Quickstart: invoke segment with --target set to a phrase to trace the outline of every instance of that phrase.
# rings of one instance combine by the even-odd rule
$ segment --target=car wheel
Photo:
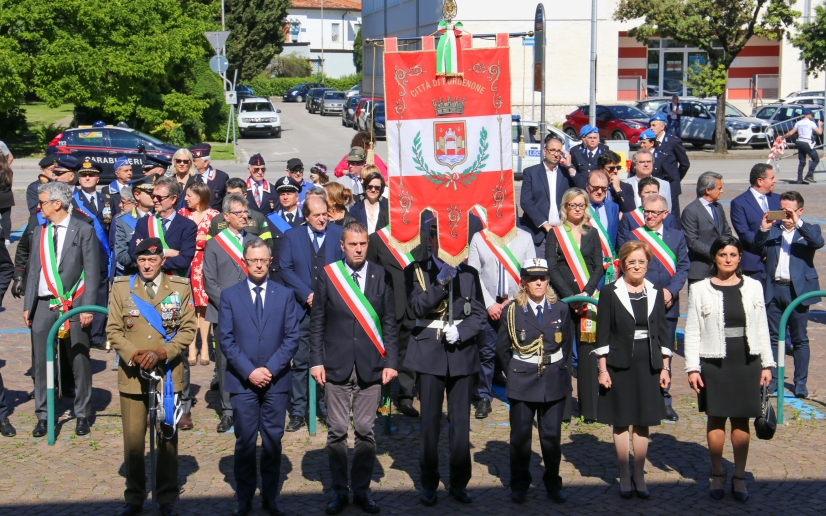
[[[621,131],[617,130],[618,131],[614,131],[611,135],[611,139],[614,140],[626,140],[625,134]]]
[[[573,128],[570,127],[564,130],[564,131],[567,136],[572,139],[578,139],[578,136],[576,132]]]
[[[347,126],[346,122],[344,118],[342,118],[341,121],[341,125],[345,127]]]
[[[298,95],[295,100],[297,102],[304,102],[304,97],[300,95]]]
[[[273,134],[275,138],[281,138],[281,130],[282,129],[278,128],[274,130]]]
[[[693,148],[698,149],[703,149],[705,146],[705,144],[703,143],[692,143]]]
[[[726,132],[726,146],[727,150],[729,150],[733,149],[734,145],[732,138],[730,133]]]

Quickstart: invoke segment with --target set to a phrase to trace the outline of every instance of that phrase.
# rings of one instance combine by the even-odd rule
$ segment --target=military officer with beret
[[[570,168],[575,169],[576,173],[572,174],[573,180],[578,187],[585,189],[589,172],[598,169],[598,160],[601,155],[610,149],[604,144],[600,142],[599,131],[597,127],[587,124],[580,129],[580,136],[582,143],[570,149],[570,163],[568,167],[570,173]]]
[[[249,176],[246,181],[246,196],[251,211],[257,211],[265,215],[267,215],[279,208],[278,194],[273,187],[264,177],[266,171],[265,160],[260,154],[255,154],[249,160],[247,171],[248,170]]]
[[[147,424],[149,383],[141,375],[140,370],[154,371],[163,378],[170,368],[175,393],[180,394],[183,386],[182,352],[192,341],[196,332],[195,313],[189,279],[163,274],[164,250],[161,240],[157,238],[145,238],[135,247],[138,275],[117,277],[113,285],[107,330],[111,344],[121,357],[118,374],[124,445],[124,462],[126,481],[125,499],[126,503],[120,515],[127,516],[139,514],[147,495],[145,471],[145,439]],[[177,432],[158,432],[157,448],[158,454],[155,500],[159,501],[162,516],[176,514],[174,503],[179,495],[178,483]]]
[[[538,421],[540,443],[545,469],[543,480],[549,498],[559,504],[566,500],[559,471],[561,456],[560,434],[565,401],[571,390],[571,379],[566,363],[572,351],[574,334],[569,307],[559,300],[549,284],[548,266],[545,259],[535,258],[524,262],[521,269],[521,283],[513,301],[504,308],[497,343],[497,355],[503,370],[507,371],[506,393],[510,403],[510,457],[512,501],[522,504],[532,480],[530,472],[532,430],[534,420]]]
[[[432,253],[428,259],[415,262],[405,269],[405,284],[411,314],[417,318],[408,346],[404,366],[419,373],[421,408],[420,464],[422,488],[420,502],[428,507],[437,504],[436,490],[440,482],[438,445],[445,390],[448,398],[448,417],[450,437],[450,494],[460,503],[471,503],[471,498],[465,489],[471,477],[471,462],[469,441],[470,391],[472,376],[480,370],[477,337],[484,328],[487,316],[478,271],[464,264],[454,268],[439,259],[439,242],[435,220],[427,222],[430,229],[428,240]],[[450,324],[448,310],[452,282],[454,324]]]
[[[211,166],[211,146],[207,143],[201,143],[188,148],[193,157],[193,163],[197,171],[197,173],[190,176],[185,186],[184,191],[194,182],[199,181],[208,185],[211,193],[211,199],[209,207],[221,212],[223,200],[226,193],[226,184],[229,177],[225,172],[216,169]],[[179,201],[183,208],[183,195]]]

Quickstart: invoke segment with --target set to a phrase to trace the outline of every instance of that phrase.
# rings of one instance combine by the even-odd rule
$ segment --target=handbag
[[[768,385],[763,385],[762,391],[761,416],[755,419],[754,424],[756,436],[762,440],[768,440],[772,439],[775,433],[777,424],[775,411],[772,405],[769,401],[768,392]]]

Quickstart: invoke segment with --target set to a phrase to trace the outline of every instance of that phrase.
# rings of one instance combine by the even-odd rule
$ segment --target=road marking
[[[299,150],[293,147],[290,152],[272,152],[272,155],[278,156],[285,155],[289,155],[300,154]]]
[[[249,161],[249,157],[247,153],[245,148],[241,148],[241,152],[244,158],[248,163]]]

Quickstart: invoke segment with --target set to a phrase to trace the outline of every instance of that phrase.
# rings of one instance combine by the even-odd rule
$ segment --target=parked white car
[[[281,136],[281,121],[280,116],[281,110],[276,110],[268,99],[260,97],[252,97],[241,100],[238,107],[237,123],[241,136],[247,136],[253,134],[264,134],[280,138]]]

